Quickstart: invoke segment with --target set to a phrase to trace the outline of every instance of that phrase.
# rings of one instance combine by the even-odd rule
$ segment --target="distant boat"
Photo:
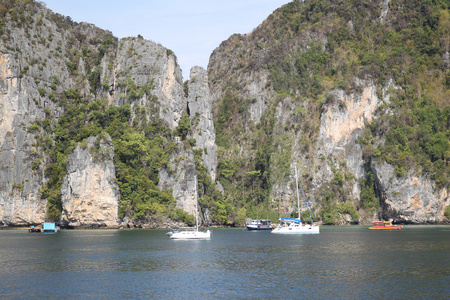
[[[60,228],[54,223],[44,223],[41,229],[41,232],[45,234],[53,234],[58,232]]]
[[[303,222],[298,219],[290,218],[280,218],[280,223],[278,226],[273,229],[271,233],[282,234],[318,234],[320,233],[319,226],[313,224],[313,225],[303,223]]]
[[[30,229],[29,227],[28,232],[32,233],[36,233],[39,232],[40,234],[41,230],[40,229],[35,227],[36,226],[30,226]]]
[[[369,227],[369,229],[376,230],[398,230],[403,228],[403,226],[401,225],[394,225],[393,226],[392,221],[374,221],[371,223],[375,224],[371,227]]]
[[[203,231],[198,230],[198,227],[194,228],[187,227],[185,228],[175,228],[171,231],[166,234],[170,237],[170,239],[191,240],[201,240],[210,239],[211,237],[211,230]]]
[[[273,228],[271,221],[272,220],[264,219],[255,219],[250,222],[252,223],[247,224],[247,229],[250,230],[272,230]]]
[[[198,225],[198,211],[197,202],[196,200],[195,222],[195,227],[180,228],[172,229],[170,232],[166,233],[171,239],[192,240],[197,240],[201,239],[202,240],[211,238],[211,232],[209,229],[205,231],[200,231]],[[197,183],[197,179],[195,182]]]
[[[298,218],[280,218],[280,223],[270,232],[277,234],[320,234],[319,226],[314,224],[311,215],[304,192],[302,187],[302,191],[308,211],[310,215],[311,220],[311,224],[306,224],[301,221],[300,214],[300,204],[298,186],[299,181],[297,177],[297,168],[295,167],[296,188],[297,194],[297,204]]]

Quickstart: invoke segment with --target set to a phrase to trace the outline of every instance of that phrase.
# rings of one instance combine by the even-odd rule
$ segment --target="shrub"
[[[342,202],[344,203],[339,203],[336,208],[339,213],[344,214],[350,214],[354,222],[358,221],[360,216],[353,203],[349,202]]]
[[[29,133],[33,133],[37,131],[37,129],[38,131],[40,127],[36,124],[32,124],[34,125],[29,126],[27,130]]]
[[[450,219],[450,206],[447,206],[445,209],[444,216],[449,219]]]
[[[46,90],[43,88],[39,87],[38,90],[39,93],[41,97],[44,97],[46,93]]]
[[[32,170],[36,171],[37,170],[38,170],[40,165],[40,161],[38,160],[34,160],[32,163]]]

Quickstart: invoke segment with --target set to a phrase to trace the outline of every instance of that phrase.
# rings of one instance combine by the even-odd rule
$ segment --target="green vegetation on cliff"
[[[66,173],[67,158],[78,144],[82,144],[89,136],[96,136],[102,140],[107,132],[112,139],[115,151],[114,162],[121,198],[119,206],[119,217],[130,216],[136,219],[169,217],[176,220],[192,223],[193,219],[180,209],[175,209],[175,200],[169,192],[161,191],[158,187],[158,172],[160,168],[168,165],[168,156],[174,148],[172,141],[172,134],[160,119],[154,116],[147,122],[145,108],[136,108],[141,112],[134,120],[134,126],[130,126],[133,120],[131,116],[131,106],[127,104],[119,107],[107,106],[104,100],[96,99],[82,98],[77,90],[69,90],[62,94],[58,95],[59,101],[64,107],[64,114],[48,128],[47,134],[51,134],[56,137],[54,145],[38,143],[42,151],[48,152],[49,163],[47,163],[45,172],[49,180],[42,192],[42,197],[48,199],[48,210],[50,217],[55,219],[61,214],[61,204],[60,193],[62,180]]]
[[[162,191],[158,186],[160,168],[172,169],[168,159],[178,148],[172,141],[175,136],[180,136],[184,147],[191,150],[195,140],[185,141],[191,129],[189,116],[184,113],[178,126],[173,132],[159,115],[158,97],[153,94],[155,87],[152,80],[145,84],[137,84],[130,75],[116,84],[124,93],[119,95],[121,102],[126,104],[117,107],[109,105],[102,92],[108,89],[110,85],[101,82],[102,62],[114,56],[119,46],[118,41],[110,32],[102,30],[92,25],[73,22],[71,18],[52,13],[44,8],[41,3],[31,0],[5,0],[0,3],[0,33],[8,50],[15,54],[15,59],[25,63],[19,75],[36,84],[37,94],[33,100],[36,105],[45,112],[45,119],[36,118],[26,131],[35,135],[36,142],[31,146],[32,168],[35,172],[45,169],[45,183],[40,192],[40,197],[47,200],[47,213],[49,218],[57,220],[62,211],[61,196],[61,187],[67,171],[68,158],[77,146],[86,147],[88,138],[94,136],[97,140],[90,151],[94,159],[100,161],[104,159],[100,150],[101,141],[107,141],[107,134],[111,137],[114,147],[114,163],[120,196],[119,216],[143,221],[151,219],[158,222],[168,218],[192,225],[195,219],[177,206],[171,190]],[[196,164],[202,208],[209,208],[212,212],[212,221],[225,218],[217,212],[222,196],[217,194],[215,187],[202,164],[201,152],[195,151]],[[48,57],[33,57],[38,50],[25,53],[17,47],[11,47],[12,33],[8,26],[23,28],[29,43],[38,49],[49,48]],[[51,71],[50,81],[46,78],[45,67],[50,60],[61,69]],[[51,43],[57,34],[64,38],[57,41],[56,49]],[[148,101],[144,108],[137,104],[144,96]],[[75,87],[67,89],[68,85],[62,80],[73,81]],[[23,190],[23,185],[17,184],[13,188]],[[66,74],[71,78],[59,79]],[[43,36],[40,32],[50,32]],[[56,113],[48,107],[56,108]],[[106,67],[112,70],[112,64]],[[87,85],[90,89],[87,93]]]
[[[315,217],[328,224],[341,223],[344,215],[348,222],[357,222],[363,213],[372,214],[380,208],[380,197],[373,171],[374,163],[387,163],[395,167],[395,173],[400,179],[412,170],[430,177],[436,184],[435,188],[448,188],[450,175],[450,70],[449,52],[450,16],[448,0],[358,1],[308,0],[291,2],[277,10],[252,33],[245,36],[235,35],[221,45],[218,50],[228,63],[224,67],[215,69],[215,61],[210,62],[209,77],[211,87],[222,92],[214,117],[218,150],[218,179],[226,191],[223,197],[216,189],[201,161],[201,150],[194,150],[198,180],[201,206],[210,210],[212,221],[222,224],[242,224],[246,217],[275,218],[287,212],[280,211],[281,201],[293,196],[273,194],[275,184],[294,191],[290,166],[293,160],[302,165],[301,180],[307,191],[316,190]],[[89,136],[97,136],[100,141],[109,133],[114,145],[116,174],[121,196],[119,214],[137,219],[166,217],[192,224],[192,217],[175,207],[175,201],[169,191],[161,191],[158,187],[158,172],[161,167],[171,168],[169,158],[176,148],[171,139],[180,135],[184,147],[191,149],[196,140],[185,141],[192,127],[185,113],[173,133],[158,116],[156,107],[140,107],[136,101],[144,96],[157,101],[153,93],[153,82],[138,86],[131,77],[117,84],[125,93],[120,98],[126,104],[119,107],[110,106],[99,94],[109,88],[108,83],[101,84],[100,64],[106,56],[116,52],[118,41],[112,34],[97,28],[87,34],[86,27],[58,14],[36,14],[41,4],[32,0],[5,0],[0,2],[0,35],[7,50],[24,61],[17,78],[35,75],[36,97],[52,101],[59,110],[57,119],[49,108],[43,109],[45,116],[26,129],[36,136],[36,144],[31,146],[32,168],[36,172],[45,164],[46,184],[40,194],[47,200],[49,217],[57,218],[61,212],[61,185],[66,172],[67,158],[77,145],[83,145]],[[319,133],[321,114],[328,105],[336,104],[341,111],[346,109],[345,101],[337,102],[332,91],[344,91],[347,95],[361,93],[361,80],[376,85],[378,95],[383,104],[358,140],[362,148],[365,175],[358,183],[348,170],[345,159],[315,154]],[[62,66],[78,88],[65,89],[56,73],[43,81],[40,74],[49,59],[45,57],[33,57],[10,43],[12,39],[9,24],[24,30],[31,45],[48,48],[57,31],[63,29],[68,32],[65,46],[57,45],[48,56],[64,58]],[[250,111],[259,99],[247,97],[250,81],[256,73],[266,75],[261,91],[267,93],[268,97],[260,116],[254,117]],[[314,182],[311,173],[318,172],[321,162],[327,162],[331,170],[330,181]],[[42,26],[48,17],[58,28],[44,36],[30,34],[32,26]],[[358,200],[351,197],[355,184],[360,192]],[[90,95],[86,96],[80,91],[87,86],[89,82]],[[281,111],[288,112],[284,121],[276,114]],[[23,185],[15,183],[15,190],[23,190]],[[381,99],[386,91],[391,99]],[[41,99],[34,99],[37,106]]]
[[[434,180],[437,188],[448,188],[450,179],[450,77],[448,53],[449,49],[450,19],[449,2],[444,0],[414,1],[356,1],[310,0],[291,2],[277,10],[253,32],[246,36],[235,35],[221,45],[214,59],[226,58],[232,64],[220,68],[220,61],[210,63],[209,75],[212,88],[221,87],[223,91],[215,118],[219,153],[219,178],[229,196],[240,200],[236,210],[246,207],[248,216],[257,217],[257,211],[249,209],[256,202],[260,204],[261,211],[274,210],[277,202],[270,190],[273,186],[263,179],[276,176],[278,183],[289,181],[288,172],[283,172],[283,161],[288,163],[297,159],[290,154],[295,136],[301,136],[298,149],[303,157],[310,161],[310,171],[314,171],[313,145],[317,141],[321,112],[325,106],[336,102],[330,91],[338,89],[348,94],[361,92],[361,79],[377,85],[379,98],[386,86],[395,86],[388,91],[391,97],[376,113],[373,123],[367,124],[367,130],[358,140],[363,149],[367,177],[358,183],[361,191],[359,202],[350,197],[354,176],[345,173],[345,164],[339,168],[343,173],[335,172],[334,180],[317,187],[316,209],[324,223],[338,223],[341,214],[348,214],[354,222],[359,220],[358,211],[372,212],[380,207],[380,199],[371,169],[373,163],[384,161],[394,166],[396,175],[405,177],[407,170],[416,170]],[[274,92],[267,104],[267,111],[256,124],[249,121],[249,100],[242,95],[248,88],[245,78],[256,72],[267,72],[269,81],[265,87]],[[274,127],[273,112],[284,97],[291,97],[293,109],[284,128]],[[302,179],[310,191],[311,176],[306,174]],[[345,103],[337,103],[340,109],[346,109]],[[258,176],[244,176],[257,172]],[[327,156],[318,159],[334,159]],[[246,132],[238,136],[239,131]]]

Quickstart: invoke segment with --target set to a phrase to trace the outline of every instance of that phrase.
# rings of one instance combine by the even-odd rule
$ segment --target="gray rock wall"
[[[196,142],[195,149],[199,149],[203,151],[203,161],[213,181],[216,177],[217,157],[217,147],[215,143],[215,133],[212,113],[211,100],[208,84],[207,71],[200,67],[192,67],[190,74],[190,79],[188,83],[188,89],[187,108],[190,115],[190,119],[193,124],[192,129],[193,133],[191,137],[195,138]]]
[[[101,80],[103,88],[99,95],[108,98],[110,104],[118,106],[129,103],[129,104],[142,106],[148,109],[149,113],[155,108],[158,112],[157,116],[166,122],[166,124],[172,130],[177,126],[183,111],[186,111],[186,101],[183,91],[182,73],[174,54],[160,44],[140,38],[124,38],[119,41],[119,46],[116,53],[105,56],[101,64]],[[148,95],[135,99],[130,99],[127,90],[127,82],[129,78],[140,87],[152,83],[154,87],[150,92],[158,98],[149,98]]]
[[[186,151],[182,143],[179,143],[177,153],[171,157],[170,162],[171,166],[170,170],[164,168],[160,171],[159,178],[159,188],[162,190],[168,190],[172,189],[172,194],[176,200],[177,207],[179,207],[188,213],[194,215],[195,211],[195,205],[198,200],[197,173],[195,166],[195,160],[192,151]]]
[[[438,223],[443,221],[445,208],[450,205],[450,198],[446,189],[436,189],[435,182],[410,170],[405,178],[398,178],[395,174],[393,166],[384,162],[380,164],[374,164],[373,169],[380,194],[382,202],[383,213],[382,217],[386,219],[393,219],[397,221],[409,223]]]
[[[46,201],[41,201],[39,197],[39,189],[44,181],[42,165],[32,170],[33,160],[40,160],[36,153],[34,134],[27,133],[28,127],[35,118],[43,118],[44,112],[36,103],[39,97],[36,90],[26,88],[29,84],[34,85],[28,77],[20,78],[18,71],[18,61],[4,49],[0,55],[0,185],[0,224],[20,226],[41,223],[45,218]]]
[[[118,216],[119,190],[115,174],[115,168],[113,163],[114,153],[114,147],[109,136],[102,137],[90,137],[84,145],[78,145],[70,156],[67,168],[68,173],[65,177],[61,188],[62,210],[61,223],[65,225],[76,227],[111,227],[118,226]],[[98,143],[99,149],[95,144]]]
[[[39,191],[46,183],[44,172],[47,157],[38,142],[48,138],[52,142],[54,137],[44,132],[41,127],[28,133],[28,128],[36,121],[42,122],[48,113],[51,120],[56,121],[63,111],[52,98],[52,93],[62,93],[69,89],[77,89],[81,95],[91,99],[100,98],[115,106],[130,104],[134,115],[136,106],[145,107],[148,121],[155,117],[172,130],[176,128],[183,112],[187,111],[187,99],[184,94],[182,73],[173,52],[159,44],[140,38],[126,38],[119,40],[113,51],[106,52],[98,65],[93,63],[103,39],[112,38],[111,32],[97,28],[94,24],[82,23],[60,27],[61,23],[56,23],[52,12],[36,2],[32,10],[24,12],[28,21],[20,26],[13,22],[6,22],[2,37],[4,42],[0,46],[0,226],[18,226],[41,223],[45,220],[47,200],[41,198]],[[81,143],[69,157],[67,175],[61,190],[63,205],[62,225],[89,227],[101,226],[118,226],[117,210],[119,198],[112,157],[97,162],[89,150],[96,138],[90,137],[85,150]],[[196,147],[204,149],[203,159],[211,177],[215,178],[215,169],[217,164],[214,131],[212,122],[208,88],[204,70],[199,72],[199,81],[190,84],[199,101],[191,105],[194,113],[201,115],[198,126],[191,132],[198,142]],[[176,164],[178,171],[171,175],[163,170],[160,175],[162,184],[171,189],[180,206],[192,214],[197,197],[195,182],[196,170],[192,152],[181,148],[175,157],[186,157],[185,164]],[[95,72],[100,74],[99,86],[91,87],[87,77]],[[136,93],[145,88],[147,93],[131,96],[128,81],[133,81]],[[113,153],[113,147],[110,141],[101,144],[102,151]],[[76,63],[76,70],[70,69],[72,63]]]
[[[366,175],[363,149],[357,142],[369,123],[375,121],[378,116],[378,110],[389,104],[389,90],[398,88],[392,80],[381,86],[375,84],[368,79],[352,78],[353,90],[348,91],[333,89],[319,99],[310,99],[294,87],[290,87],[289,94],[277,95],[273,89],[268,67],[277,55],[284,55],[287,63],[291,57],[289,53],[308,48],[312,42],[321,44],[324,49],[327,42],[326,31],[303,30],[285,40],[280,36],[268,37],[269,32],[274,33],[270,18],[248,35],[233,35],[212,52],[208,68],[208,72],[214,115],[215,119],[219,114],[218,109],[226,91],[231,91],[235,107],[240,109],[239,115],[234,115],[226,126],[236,125],[241,127],[242,135],[234,135],[230,149],[224,149],[225,159],[238,156],[240,161],[252,161],[255,157],[254,137],[257,133],[256,127],[268,109],[275,109],[271,145],[270,170],[264,170],[270,173],[271,191],[270,198],[280,213],[288,214],[294,210],[293,196],[296,190],[293,183],[294,165],[297,166],[311,205],[317,204],[316,209],[317,214],[324,195],[329,189],[335,174],[339,172],[347,176],[342,188],[343,197],[338,201],[351,201],[358,209],[360,205],[361,181]],[[444,210],[449,203],[447,190],[435,190],[431,179],[418,176],[411,169],[405,179],[394,179],[388,169],[374,165],[375,181],[379,182],[377,187],[382,197],[380,214],[362,211],[360,222],[370,222],[373,218],[388,217],[398,221],[417,223],[442,222]],[[383,23],[389,11],[388,1],[381,1],[380,19]],[[349,221],[348,216],[341,216],[343,223]],[[443,52],[443,63],[448,62],[447,56]],[[396,191],[405,184],[405,192]],[[350,20],[347,25],[353,30],[353,24]],[[384,143],[381,139],[376,143]],[[411,188],[412,182],[417,183]]]

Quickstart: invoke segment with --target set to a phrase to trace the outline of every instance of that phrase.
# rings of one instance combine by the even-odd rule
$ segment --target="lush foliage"
[[[219,103],[215,122],[219,152],[219,179],[230,197],[253,218],[257,211],[249,209],[256,203],[266,210],[274,209],[270,202],[271,177],[279,183],[288,180],[289,170],[284,167],[294,160],[291,156],[292,139],[301,130],[300,149],[306,158],[312,159],[312,145],[317,141],[321,111],[324,106],[336,101],[330,92],[335,89],[358,94],[361,90],[359,78],[377,85],[377,96],[381,99],[387,92],[391,97],[378,111],[373,123],[367,125],[367,130],[358,140],[363,148],[366,176],[359,184],[361,190],[360,202],[349,197],[354,179],[342,166],[331,182],[319,188],[316,210],[324,223],[339,223],[346,214],[356,223],[359,218],[358,211],[372,212],[380,207],[380,200],[376,193],[376,183],[370,170],[374,161],[385,161],[395,167],[395,173],[400,177],[414,170],[434,180],[437,188],[448,188],[450,175],[450,113],[450,70],[442,54],[448,51],[450,27],[449,2],[443,0],[390,2],[387,8],[378,1],[353,1],[313,0],[291,2],[276,11],[248,37],[234,36],[224,43],[220,53],[231,65],[216,71],[209,75],[212,85],[222,84],[223,96]],[[266,85],[278,94],[265,103],[267,111],[256,124],[249,121],[249,110],[255,99],[243,98],[247,88],[244,78],[259,71],[267,71],[270,80]],[[278,127],[272,113],[288,95],[295,108],[283,129]],[[396,89],[384,90],[388,85],[395,85]],[[340,109],[346,110],[345,103],[338,103]]]
[[[442,53],[448,52],[450,28],[449,2],[444,0],[409,0],[391,1],[387,8],[378,0],[359,1],[311,0],[291,2],[276,11],[249,36],[234,35],[224,43],[227,65],[210,76],[211,84],[221,83],[222,97],[217,104],[215,118],[216,140],[218,147],[218,178],[226,191],[224,196],[218,192],[201,161],[202,150],[195,150],[201,208],[209,211],[213,222],[224,224],[242,224],[247,217],[278,218],[279,201],[271,192],[274,182],[286,185],[291,180],[290,165],[299,154],[315,166],[315,160],[330,159],[334,178],[318,187],[314,210],[324,223],[339,223],[346,219],[356,223],[362,210],[372,212],[380,207],[373,174],[370,170],[374,162],[386,162],[394,166],[396,175],[400,178],[413,170],[433,179],[437,188],[448,188],[450,175],[450,71]],[[172,142],[173,136],[180,136],[185,147],[193,148],[197,141],[187,138],[195,126],[191,118],[184,113],[175,131],[171,132],[158,117],[157,107],[138,107],[137,100],[144,97],[158,101],[152,93],[155,84],[137,85],[130,76],[117,83],[123,107],[110,107],[97,95],[110,87],[107,82],[101,83],[100,61],[118,48],[117,40],[109,33],[99,29],[88,38],[82,27],[71,19],[57,14],[47,14],[59,27],[70,30],[64,52],[61,47],[48,55],[61,55],[66,58],[65,66],[77,84],[88,80],[92,95],[84,98],[76,88],[62,91],[60,77],[52,76],[48,82],[35,78],[39,96],[57,103],[65,112],[56,120],[47,108],[44,120],[38,120],[26,129],[37,137],[32,150],[32,169],[38,171],[43,161],[48,182],[42,190],[42,197],[48,199],[48,213],[54,219],[61,213],[60,189],[66,170],[67,158],[77,145],[84,145],[89,136],[98,136],[93,155],[100,160],[100,141],[106,139],[106,132],[112,138],[115,150],[114,163],[121,196],[120,215],[138,219],[168,217],[192,224],[193,218],[177,208],[170,192],[158,189],[158,170],[162,167],[170,168],[168,157],[176,147]],[[323,156],[315,159],[314,146],[319,136],[320,118],[324,107],[336,101],[329,91],[338,90],[358,94],[361,90],[360,79],[376,84],[378,97],[385,102],[358,141],[363,148],[366,176],[358,183],[361,191],[359,200],[349,197],[355,178],[348,173],[344,163]],[[38,2],[30,0],[5,0],[0,2],[0,34],[4,42],[11,40],[10,31],[5,25],[10,21],[27,32],[33,22],[42,25],[44,16],[36,13]],[[267,74],[267,99],[248,98],[248,80],[255,74]],[[18,75],[22,79],[35,64],[41,69],[47,61],[39,57],[24,56],[28,64],[23,66]],[[30,35],[30,42],[47,48],[51,35],[38,39]],[[289,110],[286,120],[277,120],[277,113]],[[84,61],[85,76],[78,73],[80,58]],[[305,175],[302,179],[309,191],[310,177]],[[6,45],[7,50],[23,53],[16,47],[11,49]],[[338,103],[339,109],[346,110],[345,103]],[[255,111],[260,111],[264,112],[255,119]],[[391,99],[383,98],[388,93]]]
[[[450,115],[450,106],[439,107],[425,95],[418,99],[413,93],[407,98],[408,88],[406,92],[398,91],[394,93],[392,108],[398,111],[397,117],[384,116],[372,125],[365,138],[361,140],[368,154],[380,161],[385,161],[394,166],[396,175],[400,177],[405,176],[408,169],[419,169],[422,174],[431,177],[436,183],[437,188],[448,187],[450,171],[449,161],[450,157],[450,129],[449,125]],[[379,135],[385,139],[385,143],[377,148],[373,147],[373,142]]]
[[[119,107],[107,107],[104,101],[98,99],[94,101],[88,98],[82,98],[77,90],[69,90],[59,96],[59,103],[63,105],[65,111],[58,121],[47,128],[49,134],[55,134],[55,145],[48,145],[48,154],[50,163],[46,167],[46,174],[50,180],[42,191],[42,196],[48,199],[48,212],[50,217],[57,218],[61,212],[60,190],[63,177],[66,173],[66,167],[67,159],[76,145],[81,144],[90,136],[96,136],[101,139],[106,139],[105,133],[109,134],[113,141],[115,150],[114,163],[116,170],[116,176],[120,191],[121,199],[119,206],[119,217],[130,216],[136,219],[169,217],[192,225],[193,218],[180,209],[175,208],[175,200],[169,191],[161,191],[158,187],[158,170],[168,164],[168,155],[174,146],[171,141],[171,132],[164,126],[162,121],[156,118],[152,118],[152,122],[147,122],[145,111],[141,114],[141,118],[135,127],[131,126],[131,108],[129,104]]]

